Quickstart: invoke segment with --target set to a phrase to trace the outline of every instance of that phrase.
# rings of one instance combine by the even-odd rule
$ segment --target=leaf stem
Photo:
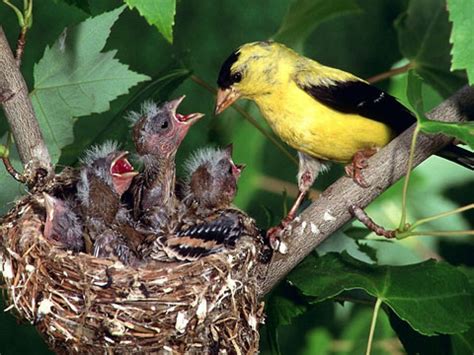
[[[400,223],[398,229],[399,232],[403,232],[407,230],[407,223],[406,221],[407,213],[406,209],[407,205],[407,198],[408,186],[414,159],[415,148],[418,135],[420,129],[418,123],[414,130],[411,143],[408,163],[406,176],[405,176],[403,189],[402,196],[402,209]]]
[[[461,213],[463,212],[474,208],[474,203],[467,205],[453,210],[441,213],[425,218],[419,220],[414,223],[410,226],[411,231],[412,230],[421,225],[434,220],[449,216],[453,214]]]
[[[378,74],[368,78],[367,81],[368,82],[372,84],[373,84],[386,79],[406,72],[412,68],[413,68],[413,65],[410,61],[409,63],[403,66],[396,68],[394,68],[385,72]]]
[[[413,236],[455,236],[470,235],[474,235],[474,230],[460,230],[458,231],[408,231],[397,235],[397,239],[402,239],[407,238]]]
[[[298,165],[298,161],[275,137],[261,126],[255,118],[246,111],[239,106],[233,103],[232,107],[248,121],[256,128],[267,138],[283,153],[296,165]],[[217,90],[214,88],[199,77],[195,75],[191,75],[191,79],[197,84],[205,89],[211,93],[215,95]]]
[[[366,355],[370,355],[372,346],[375,329],[378,314],[382,301],[379,297],[377,300],[374,306],[374,310],[372,319],[370,327],[368,342],[367,347]]]

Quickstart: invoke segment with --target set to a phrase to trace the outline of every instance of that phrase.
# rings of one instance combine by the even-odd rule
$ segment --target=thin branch
[[[288,248],[288,254],[282,255],[276,252],[270,263],[266,265],[259,271],[262,276],[260,295],[264,295],[269,291],[293,269],[297,264],[326,239],[352,219],[349,207],[355,205],[363,209],[384,191],[402,177],[406,172],[407,162],[409,158],[411,138],[414,130],[413,126],[394,140],[375,155],[368,160],[369,166],[364,172],[369,188],[361,188],[350,179],[346,177],[342,177],[323,192],[318,200],[313,203],[284,230],[284,240]],[[473,112],[474,102],[474,88],[465,87],[428,114],[429,118],[434,120],[454,122],[464,120],[469,112]],[[413,159],[413,166],[416,166],[447,144],[452,142],[452,138],[441,135],[428,135],[420,132]]]
[[[367,79],[367,82],[373,84],[378,82],[389,78],[406,72],[413,67],[412,63],[409,63],[405,65],[397,68],[394,68],[385,72],[378,74]]]
[[[474,203],[468,205],[448,211],[424,218],[417,221],[410,226],[411,231],[412,230],[421,225],[429,222],[455,214],[461,213],[471,209],[474,209]]]
[[[365,225],[368,229],[372,231],[376,234],[390,239],[396,237],[396,230],[387,230],[383,227],[374,222],[367,214],[363,209],[358,206],[354,205],[349,208],[352,215]]]
[[[17,46],[15,54],[15,59],[18,67],[22,66],[21,65],[22,58],[24,51],[26,43],[26,39],[27,29],[26,27],[23,27],[20,32],[17,42]]]
[[[21,183],[25,183],[26,181],[25,177],[14,168],[10,161],[8,157],[4,156],[1,158],[8,173],[16,180]]]
[[[52,172],[51,161],[49,153],[43,139],[38,122],[34,113],[31,101],[28,94],[28,89],[23,77],[20,72],[15,59],[6,38],[2,27],[0,25],[0,92],[11,92],[12,94],[9,100],[2,103],[2,107],[14,137],[22,163],[29,166],[34,166],[34,169],[41,168],[48,172]]]

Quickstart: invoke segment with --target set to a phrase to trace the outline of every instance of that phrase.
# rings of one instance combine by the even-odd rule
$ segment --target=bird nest
[[[76,254],[59,249],[43,237],[45,210],[40,200],[30,195],[17,203],[16,207],[3,219],[0,231],[3,240],[0,251],[1,263],[9,311],[13,311],[18,317],[35,325],[53,350],[59,353],[127,353],[131,352],[154,353],[254,353],[258,351],[259,336],[257,328],[263,317],[263,304],[257,300],[257,248],[254,240],[243,238],[233,250],[204,257],[193,262],[147,264],[138,268],[127,266],[112,258],[99,258],[83,253]]]

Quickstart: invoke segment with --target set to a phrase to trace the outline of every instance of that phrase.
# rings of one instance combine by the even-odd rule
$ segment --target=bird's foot
[[[278,225],[273,227],[268,230],[266,235],[268,240],[269,245],[270,245],[273,250],[280,250],[280,247],[282,243],[281,238],[282,233],[285,228],[294,220],[295,216],[294,214],[290,213],[289,213]]]
[[[361,150],[355,153],[352,159],[351,163],[345,166],[345,171],[348,176],[352,178],[355,183],[364,188],[370,187],[362,175],[362,171],[368,167],[368,163],[367,160],[377,152],[377,148],[366,148],[368,149]]]

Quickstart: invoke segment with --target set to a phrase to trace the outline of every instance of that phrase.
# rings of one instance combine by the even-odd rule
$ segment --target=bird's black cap
[[[238,60],[240,53],[237,51],[235,51],[227,58],[221,67],[218,78],[217,83],[219,88],[224,89],[228,88],[233,84],[238,81],[239,81],[239,79],[232,76],[231,73],[231,68],[234,63]]]

